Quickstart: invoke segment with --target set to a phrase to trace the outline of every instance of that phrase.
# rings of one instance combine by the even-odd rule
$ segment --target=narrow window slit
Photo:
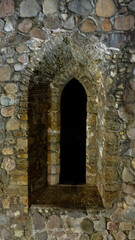
[[[61,98],[61,127],[60,150],[60,184],[72,184],[76,185],[81,184],[86,184],[86,112],[87,98],[86,93],[83,87],[79,81],[73,78],[65,87],[62,93]]]

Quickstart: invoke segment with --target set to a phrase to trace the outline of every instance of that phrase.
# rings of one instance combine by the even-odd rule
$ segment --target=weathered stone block
[[[96,28],[96,26],[94,22],[95,21],[90,20],[92,19],[89,19],[85,20],[81,26],[80,30],[85,33],[94,32]]]
[[[74,16],[72,16],[65,22],[63,27],[65,28],[63,29],[71,30],[75,27]]]
[[[135,1],[133,0],[129,3],[128,7],[131,11],[135,11]]]
[[[9,221],[8,217],[3,214],[0,214],[0,226],[7,226],[8,224],[8,219]]]
[[[12,73],[11,67],[7,65],[4,65],[6,66],[0,67],[0,81],[9,81]]]
[[[103,31],[111,31],[112,29],[112,25],[109,19],[104,19],[102,23],[102,27]]]
[[[115,27],[117,30],[121,30],[126,31],[132,29],[134,25],[135,21],[134,15],[130,14],[131,15],[122,16],[115,19]]]
[[[10,174],[8,173],[14,169],[16,165],[14,160],[8,157],[9,158],[4,158],[4,159],[2,163],[1,167],[5,169],[7,172],[8,174]]]
[[[91,235],[93,233],[94,225],[92,221],[88,218],[85,218],[85,220],[84,218],[80,224],[81,229],[82,231]]]
[[[45,40],[46,39],[46,35],[45,31],[44,31],[39,28],[36,27],[32,29],[30,33],[31,33],[31,37],[36,38],[41,40]]]
[[[132,182],[135,178],[129,171],[125,166],[124,169],[122,173],[122,178],[124,182]]]
[[[92,6],[90,2],[87,0],[75,0],[71,1],[68,5],[68,9],[73,12],[84,17],[86,17],[91,14],[92,10]]]
[[[56,215],[53,215],[49,217],[48,224],[47,225],[48,229],[60,228],[62,224],[62,221],[60,217]]]
[[[20,5],[20,17],[32,17],[37,16],[38,13],[40,9],[38,4],[36,0],[23,0]]]
[[[103,40],[102,40],[104,44],[108,47],[120,48],[122,44],[123,44],[126,39],[126,36],[124,34],[116,33],[111,33],[113,34],[108,34],[104,35],[104,36]]]
[[[58,17],[49,17],[45,18],[44,22],[44,26],[49,29],[53,29],[51,30],[55,29],[58,29],[60,26],[60,21]]]
[[[56,0],[44,0],[43,5],[43,11],[45,15],[50,15],[56,13],[58,10],[58,1]]]
[[[108,1],[104,0],[98,0],[97,4],[96,5],[96,12],[98,16],[103,17],[111,17],[116,13],[117,9],[115,4],[113,0],[106,0]]]
[[[3,18],[8,16],[12,16],[13,15],[15,10],[14,9],[14,1],[12,0],[2,0],[0,3],[0,18]]]
[[[18,25],[18,29],[19,31],[24,33],[28,33],[32,27],[32,22],[30,20],[26,19],[24,20]]]
[[[9,120],[6,125],[6,129],[10,131],[11,130],[19,130],[20,128],[20,124],[18,120],[14,118],[13,118],[9,119]]]
[[[35,212],[32,218],[33,220],[34,227],[36,231],[39,230],[41,230],[45,228],[45,222],[43,216],[40,214]]]

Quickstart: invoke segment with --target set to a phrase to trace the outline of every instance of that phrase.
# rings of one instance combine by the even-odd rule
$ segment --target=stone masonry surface
[[[105,240],[135,240],[135,234],[135,0],[0,0],[0,139],[0,240]],[[86,158],[86,185],[91,189],[95,186],[101,198],[104,207],[94,209],[92,205],[82,210],[78,209],[57,207],[51,205],[47,206],[41,201],[37,201],[49,184],[54,190],[48,194],[55,196],[55,185],[59,185],[60,161],[60,104],[61,94],[66,84],[73,78],[77,79],[85,89],[87,97]],[[78,194],[78,204],[85,201],[92,202],[86,197],[80,199]]]

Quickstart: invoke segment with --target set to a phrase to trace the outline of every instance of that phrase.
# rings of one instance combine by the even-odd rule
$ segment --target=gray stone
[[[0,21],[0,30],[3,30],[5,22],[4,24],[4,22],[1,18]]]
[[[85,218],[85,220],[84,218],[80,224],[81,229],[82,231],[91,235],[93,233],[94,225],[92,221],[88,218]]]
[[[133,1],[129,3],[128,7],[131,11],[135,11],[135,1],[133,0]]]
[[[57,12],[58,8],[58,1],[56,0],[44,0],[43,5],[43,11],[45,15],[53,14]]]
[[[130,231],[128,236],[129,240],[134,240],[135,238],[135,229]]]
[[[68,9],[73,12],[84,17],[86,17],[91,14],[93,9],[92,10],[92,6],[90,2],[91,1],[85,0],[74,0],[68,4]]]
[[[60,22],[58,17],[48,17],[46,18],[45,18],[44,22],[44,26],[49,29],[58,29],[60,26]]]
[[[75,27],[74,16],[71,16],[64,24],[64,29],[71,30]]]
[[[25,69],[23,68],[25,68],[23,64],[15,64],[14,67],[15,71],[21,71]]]
[[[35,230],[41,230],[45,228],[45,223],[44,218],[40,215],[42,214],[36,213],[34,213],[33,218],[33,222]]]
[[[34,236],[36,236],[36,240],[47,240],[48,238],[47,232],[40,232],[42,233],[38,233]]]
[[[135,221],[135,207],[127,207],[127,208],[124,213],[123,215],[126,220]]]
[[[15,52],[14,48],[8,47],[1,49],[1,53],[6,55],[7,58],[13,57],[15,53]]]
[[[1,98],[1,104],[4,106],[10,106],[14,104],[15,103],[15,99],[13,98],[7,97],[9,96],[2,95]]]
[[[32,17],[37,16],[38,12],[39,12],[40,8],[36,0],[23,0],[20,5],[20,16],[23,17]]]
[[[98,221],[94,221],[94,229],[99,232],[104,232],[106,228],[106,225],[105,218],[102,218]]]
[[[107,47],[120,48],[125,41],[126,39],[126,35],[119,33],[115,33],[111,34],[106,34],[102,36],[102,41]]]
[[[8,20],[7,18],[6,23],[4,27],[4,30],[7,32],[13,31],[14,29],[14,27],[12,22],[9,18]]]
[[[0,226],[7,226],[8,222],[8,217],[3,214],[0,214]]]
[[[72,212],[68,212],[68,215],[73,218],[79,218],[86,217],[86,213],[85,212],[81,212],[77,211],[79,212],[74,211]]]
[[[131,174],[127,168],[125,166],[124,169],[122,173],[122,178],[124,182],[132,182],[135,178],[132,174],[131,176]]]

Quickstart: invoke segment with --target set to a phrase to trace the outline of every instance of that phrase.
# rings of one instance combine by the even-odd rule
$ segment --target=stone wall
[[[52,239],[69,240],[73,239],[80,240],[94,239],[117,240],[135,239],[135,123],[134,119],[135,107],[135,44],[134,40],[135,30],[135,0],[129,0],[13,0],[0,0],[0,7],[0,139],[0,240],[8,239],[13,240],[39,240]],[[73,209],[72,203],[68,209],[47,205],[42,200],[44,196],[44,191],[49,185],[54,188],[59,185],[60,159],[60,102],[61,94],[66,84],[73,78],[77,79],[85,89],[87,96],[87,128],[86,151],[86,184],[92,193],[92,187],[96,188],[103,204],[102,208],[87,203],[83,210],[79,209]],[[79,203],[86,200],[78,198]]]

